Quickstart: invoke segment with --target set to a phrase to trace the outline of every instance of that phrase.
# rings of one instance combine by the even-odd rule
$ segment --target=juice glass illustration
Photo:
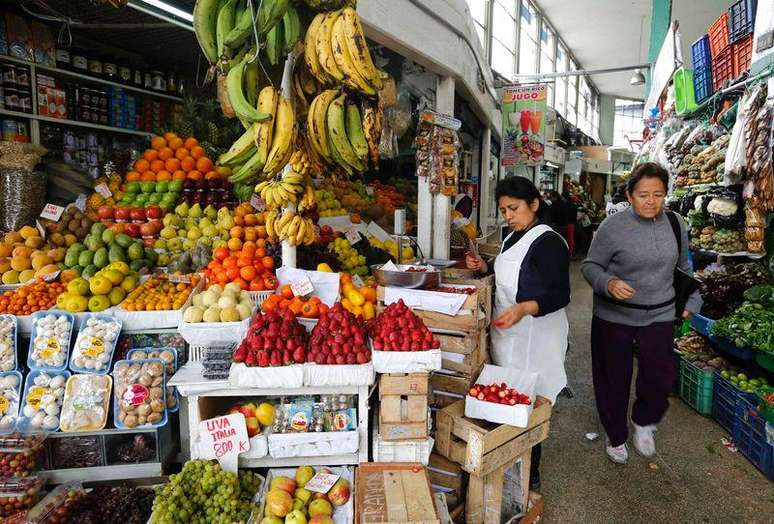
[[[522,133],[526,133],[530,130],[531,115],[532,115],[531,111],[527,109],[522,109],[520,117],[520,126]]]
[[[540,132],[540,128],[543,116],[543,111],[531,111],[530,116],[529,125],[533,134],[537,134]]]

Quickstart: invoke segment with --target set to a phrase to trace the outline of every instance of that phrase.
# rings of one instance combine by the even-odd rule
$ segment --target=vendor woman
[[[496,286],[495,318],[491,335],[492,346],[491,355],[493,363],[499,366],[518,368],[538,375],[536,394],[553,402],[566,384],[564,363],[567,346],[568,324],[565,309],[570,300],[568,247],[564,239],[543,222],[546,208],[538,190],[531,181],[522,177],[511,177],[498,182],[495,194],[499,209],[512,231],[504,240],[499,254],[493,262]],[[468,268],[487,273],[492,265],[470,252],[465,259]],[[539,483],[540,445],[532,452],[531,486],[536,488]]]

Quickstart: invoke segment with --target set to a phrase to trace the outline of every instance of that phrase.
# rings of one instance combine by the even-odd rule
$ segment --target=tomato
[[[255,268],[251,265],[246,265],[242,267],[239,271],[241,278],[249,282],[253,281],[257,274]]]
[[[317,318],[319,314],[319,309],[317,304],[310,301],[302,306],[301,313],[304,318]]]
[[[233,281],[240,285],[238,286],[243,290],[249,290],[249,286],[248,282],[244,279],[240,277],[238,277]]]
[[[274,269],[275,265],[273,257],[267,256],[265,256],[260,259],[263,266],[264,267],[269,270]]]
[[[262,279],[256,279],[250,281],[249,290],[252,291],[261,291],[265,290],[265,287]]]
[[[279,283],[277,279],[274,275],[265,275],[263,278],[264,282],[264,286],[265,286],[267,290],[274,290],[278,288]]]
[[[221,261],[222,261],[229,256],[229,250],[225,247],[219,247],[214,250],[213,254],[215,259]]]
[[[225,271],[228,281],[235,281],[235,279],[239,278],[239,268],[235,267],[228,267]]]
[[[281,296],[289,300],[294,298],[294,295],[291,286],[288,284],[284,284],[280,290],[280,292]]]

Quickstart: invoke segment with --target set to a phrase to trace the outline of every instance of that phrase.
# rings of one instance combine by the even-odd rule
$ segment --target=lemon
[[[66,299],[65,304],[65,309],[71,312],[81,312],[86,311],[88,305],[88,301],[85,297],[76,295],[72,295]]]
[[[121,303],[124,299],[126,295],[126,291],[120,287],[114,287],[108,295],[111,305],[117,305]]]

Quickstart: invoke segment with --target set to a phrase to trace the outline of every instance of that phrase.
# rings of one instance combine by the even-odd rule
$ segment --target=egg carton
[[[123,360],[116,362],[113,372],[114,387],[113,392],[113,410],[114,424],[116,428],[125,429],[160,427],[166,425],[168,418],[168,411],[166,407],[166,372],[164,362],[159,359],[136,359],[132,360]],[[129,403],[135,406],[149,405],[154,400],[160,400],[164,405],[160,420],[156,422],[148,422],[129,426],[119,418],[123,411],[120,407],[120,402]],[[138,366],[161,364],[160,374],[148,375],[152,378],[161,377],[161,382],[159,386],[145,385],[142,371],[123,373],[124,366]],[[153,387],[159,387],[161,391],[159,398],[153,399]],[[151,402],[145,402],[149,397]],[[135,412],[139,411],[138,407]]]
[[[231,361],[225,362],[211,362],[207,363],[207,362],[202,363],[203,368],[207,372],[223,372],[228,373],[231,366]]]
[[[223,371],[210,371],[204,370],[202,373],[202,377],[206,380],[221,381],[229,379],[229,370]]]
[[[0,315],[0,372],[5,372],[18,369],[18,327],[16,315]]]
[[[56,310],[34,312],[27,362],[27,366],[33,370],[37,370],[57,372],[65,370],[67,367],[70,345],[76,317],[67,312]]]
[[[17,428],[23,431],[34,431],[39,430],[51,432],[59,431],[59,419],[67,381],[71,375],[68,370],[56,371],[32,370],[27,376],[19,414]]]
[[[11,371],[0,372],[0,434],[10,433],[15,430],[21,404],[22,374],[18,371],[15,370]]]
[[[109,373],[114,352],[121,330],[122,324],[120,320],[110,315],[98,314],[84,314],[81,319],[80,327],[75,344],[70,354],[69,367],[73,372],[80,373],[104,375]]]

